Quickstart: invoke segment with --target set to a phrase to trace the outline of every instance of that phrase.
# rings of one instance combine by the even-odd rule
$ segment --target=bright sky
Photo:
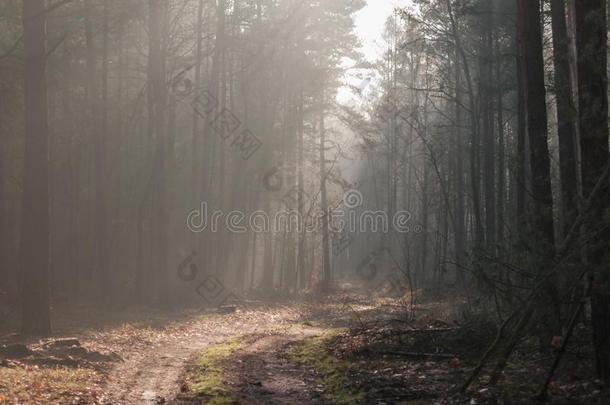
[[[367,0],[367,5],[355,15],[355,30],[361,41],[362,45],[361,50],[367,60],[371,62],[378,60],[387,49],[387,45],[383,45],[383,34],[388,17],[392,15],[394,8],[399,6],[403,7],[411,4],[411,0]],[[339,89],[337,96],[337,101],[342,104],[346,104],[358,99],[363,95],[356,96],[345,86]],[[364,92],[364,87],[368,86],[369,82],[352,77],[353,71],[347,73],[345,80],[352,85],[361,87]]]
[[[387,18],[391,15],[395,7],[400,6],[405,6],[410,4],[412,0],[367,0],[367,4],[360,12],[356,14],[356,31],[361,39],[363,48],[362,50],[368,60],[375,60],[383,53],[384,49],[382,45],[382,35]]]
[[[355,30],[361,40],[362,46],[361,50],[367,60],[373,62],[379,59],[387,49],[387,45],[383,44],[383,34],[387,18],[391,16],[395,7],[399,6],[403,7],[411,4],[411,0],[367,0],[367,4],[360,12],[356,14],[355,23]],[[340,87],[336,99],[339,104],[350,105],[355,106],[363,102],[362,97],[371,81],[354,78],[349,71],[346,75],[345,80],[352,85],[361,88],[362,93],[358,95],[354,94],[347,86]],[[360,174],[358,169],[362,163],[356,159],[342,159],[340,163],[341,167],[342,173],[349,181],[355,181]],[[353,137],[349,134],[347,139],[342,140],[344,145]],[[364,77],[368,76],[365,72]]]

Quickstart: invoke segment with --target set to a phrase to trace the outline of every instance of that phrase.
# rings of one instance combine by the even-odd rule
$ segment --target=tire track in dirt
[[[142,404],[147,405],[165,403],[175,397],[180,391],[181,377],[188,362],[197,354],[209,346],[217,344],[239,336],[258,334],[265,335],[277,333],[288,328],[298,320],[298,310],[288,307],[238,311],[230,315],[208,315],[184,328],[178,333],[165,336],[143,348],[136,348],[125,356],[123,363],[117,363],[111,370],[104,388],[112,400],[108,403],[125,405]]]
[[[112,404],[154,404],[161,403],[177,391],[180,377],[185,363],[192,353],[203,349],[208,345],[221,341],[225,338],[230,338],[230,335],[224,337],[182,340],[178,338],[174,340],[155,347],[145,352],[138,352],[112,370],[108,382],[112,397]]]
[[[312,377],[303,367],[294,364],[289,361],[286,355],[291,346],[309,337],[320,335],[324,330],[298,327],[284,333],[256,336],[252,342],[233,356],[226,372],[226,376],[231,393],[237,400],[240,405],[252,405],[261,403],[282,405],[319,404],[323,404]]]

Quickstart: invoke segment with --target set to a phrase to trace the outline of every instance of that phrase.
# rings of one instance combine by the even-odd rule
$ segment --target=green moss
[[[224,365],[227,360],[241,345],[241,339],[236,338],[208,348],[201,353],[198,363],[197,371],[189,378],[189,390],[198,396],[202,396],[211,398],[205,403],[213,405],[225,405],[235,403],[235,400],[229,395],[225,385],[224,376]]]
[[[327,345],[330,339],[342,332],[342,329],[337,329],[321,336],[311,337],[303,340],[289,352],[288,356],[291,361],[297,363],[304,364],[317,370],[323,377],[317,382],[324,387],[323,397],[330,402],[340,404],[350,404],[363,402],[364,398],[364,393],[356,389],[345,375],[345,373],[349,365],[348,361],[342,361],[333,356]]]
[[[235,404],[237,401],[233,398],[229,396],[222,395],[218,395],[218,396],[213,397],[208,401],[205,403],[208,405],[228,405]]]

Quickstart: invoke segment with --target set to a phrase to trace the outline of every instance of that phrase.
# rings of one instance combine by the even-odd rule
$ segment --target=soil
[[[228,396],[237,404],[324,404],[331,403],[326,372],[310,364],[295,362],[291,355],[293,348],[313,337],[334,336],[324,341],[325,348],[342,367],[343,381],[362,394],[360,404],[463,404],[532,403],[532,396],[548,368],[549,359],[528,355],[527,341],[507,369],[500,387],[486,387],[484,377],[465,394],[456,394],[457,390],[494,334],[482,320],[467,324],[455,319],[450,304],[422,303],[411,309],[401,300],[346,296],[339,300],[333,298],[287,303],[249,302],[229,311],[184,310],[179,312],[125,313],[120,321],[82,312],[82,323],[73,312],[68,318],[72,323],[59,321],[56,334],[46,340],[22,339],[15,334],[0,336],[0,373],[8,371],[16,386],[4,385],[0,374],[0,404],[48,403],[59,404],[157,404],[188,405],[204,403],[211,398],[194,397],[186,383],[188,373],[196,369],[197,359],[206,348],[239,338],[241,344],[223,363],[223,384]],[[590,366],[579,360],[588,356],[575,345],[570,351],[551,386],[547,403],[568,404],[610,403],[604,392],[595,381]],[[74,384],[55,385],[56,378],[75,379]],[[68,370],[56,376],[53,370]]]

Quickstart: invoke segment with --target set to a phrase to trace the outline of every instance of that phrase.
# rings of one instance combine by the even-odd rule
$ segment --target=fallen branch
[[[495,352],[498,348],[505,331],[507,328],[509,323],[518,313],[518,311],[514,311],[502,324],[497,332],[494,340],[488,348],[473,371],[465,382],[460,389],[460,392],[464,393],[479,374],[486,364],[489,359]]]
[[[518,343],[521,337],[522,333],[526,328],[534,313],[533,305],[528,305],[527,307],[515,328],[508,343],[505,347],[491,374],[489,382],[489,386],[495,386],[500,378],[505,367],[510,357]]]
[[[428,332],[433,333],[437,333],[457,331],[463,329],[459,327],[447,327],[445,328],[420,328],[398,329],[393,329],[391,333],[398,334],[421,333],[426,333]]]
[[[584,300],[581,300],[575,309],[569,322],[567,330],[562,340],[561,345],[557,352],[556,356],[544,382],[540,388],[535,398],[541,400],[547,399],[547,389],[563,356],[565,353],[568,342],[572,335],[578,319],[584,308]]]
[[[381,351],[383,352],[378,352],[379,354],[386,355],[400,356],[405,357],[418,359],[427,358],[450,359],[456,358],[457,356],[453,354],[439,353],[426,353],[412,352],[390,351]]]
[[[428,328],[414,329],[409,329],[404,331],[405,333],[409,333],[414,332],[414,333],[421,332],[447,332],[460,330],[462,328],[456,327],[450,327],[446,328],[432,328],[426,329]]]

